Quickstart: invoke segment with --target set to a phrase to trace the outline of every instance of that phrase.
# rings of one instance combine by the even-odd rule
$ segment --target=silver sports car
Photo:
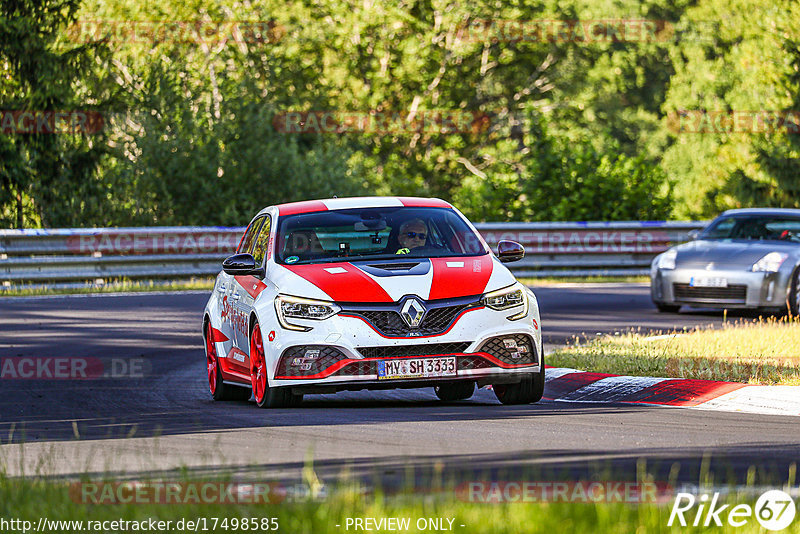
[[[719,308],[783,309],[796,316],[800,309],[800,209],[737,209],[724,212],[701,231],[693,231],[692,241],[673,247],[654,258],[651,267],[651,298],[661,312],[677,312],[682,305]]]

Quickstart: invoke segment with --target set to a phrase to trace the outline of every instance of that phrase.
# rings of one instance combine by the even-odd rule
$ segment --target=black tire
[[[545,367],[544,356],[542,355],[540,363],[540,372],[524,375],[523,379],[518,383],[512,384],[499,384],[493,385],[493,389],[498,400],[504,405],[525,404],[531,404],[540,401],[543,395],[545,382]]]
[[[654,303],[660,313],[678,313],[681,307],[680,305],[669,305],[664,303],[658,302],[654,302]]]
[[[800,267],[794,271],[790,284],[790,289],[787,301],[787,310],[790,316],[794,318],[800,317]]]
[[[257,402],[257,405],[261,408],[283,408],[296,407],[302,404],[303,396],[302,394],[293,394],[290,387],[283,387],[281,388],[269,387],[262,402]]]
[[[241,387],[223,383],[219,367],[219,363],[217,362],[218,369],[217,372],[217,387],[215,392],[211,397],[216,401],[248,401],[252,395],[250,387]]]
[[[439,399],[443,401],[453,401],[466,400],[473,396],[475,388],[475,382],[455,382],[434,387],[434,392]]]

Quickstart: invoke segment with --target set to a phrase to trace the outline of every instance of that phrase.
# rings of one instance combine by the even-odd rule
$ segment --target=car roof
[[[800,216],[800,209],[782,208],[741,208],[737,209],[733,209],[727,210],[720,215],[722,216],[754,215],[783,215]]]
[[[326,211],[357,208],[384,207],[427,207],[452,208],[452,205],[445,201],[437,198],[409,197],[372,196],[374,197],[355,197],[320,199],[280,204],[276,206],[280,216],[321,211]]]

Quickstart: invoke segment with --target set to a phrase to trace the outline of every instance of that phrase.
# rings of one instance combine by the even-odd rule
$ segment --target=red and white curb
[[[624,376],[589,372],[566,368],[551,368],[547,367],[544,399],[559,401],[596,403],[623,403],[656,405],[736,412],[800,416],[800,386],[763,386],[705,380]]]

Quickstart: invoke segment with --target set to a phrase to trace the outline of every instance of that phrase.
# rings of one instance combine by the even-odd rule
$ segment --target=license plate
[[[689,282],[690,287],[721,287],[723,288],[728,286],[727,278],[715,277],[692,277]]]
[[[421,378],[430,378],[437,377],[456,376],[456,357],[440,357],[438,358],[408,359],[398,360],[383,360],[378,362],[378,379]]]

